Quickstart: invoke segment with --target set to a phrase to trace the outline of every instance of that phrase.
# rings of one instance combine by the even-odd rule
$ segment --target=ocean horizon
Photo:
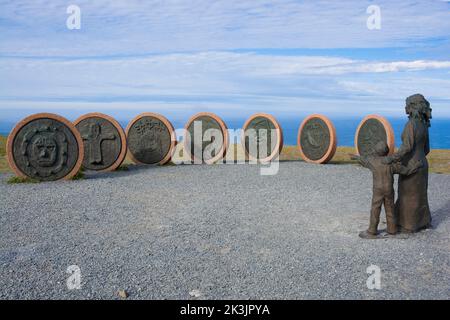
[[[330,117],[336,129],[338,146],[354,146],[354,135],[362,117],[335,118]],[[432,119],[430,130],[430,144],[432,149],[450,149],[450,119]],[[299,127],[304,117],[297,118],[276,118],[279,122],[283,132],[284,145],[297,145],[297,136]],[[401,134],[404,126],[407,121],[407,118],[396,118],[386,117],[393,127],[395,138],[395,143],[397,147],[401,145]],[[238,129],[242,127],[247,118],[237,119],[228,119],[224,116],[223,119],[229,129]],[[2,121],[0,124],[0,135],[7,136],[16,123],[11,121]],[[184,128],[186,121],[176,120],[169,119],[173,125],[175,129],[179,129]],[[125,129],[131,118],[127,119],[117,119],[121,126]],[[76,120],[69,117],[69,120]]]

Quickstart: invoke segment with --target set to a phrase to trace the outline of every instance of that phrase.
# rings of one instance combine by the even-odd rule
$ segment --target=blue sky
[[[160,112],[173,119],[185,118],[198,111],[211,111],[227,118],[241,118],[256,112],[266,112],[284,118],[318,112],[337,117],[360,116],[371,113],[401,117],[406,96],[421,92],[431,101],[435,117],[450,118],[450,2],[439,0],[415,1],[365,1],[221,0],[161,1],[113,0],[70,1],[13,0],[0,2],[0,121],[18,120],[26,113],[48,111],[57,112],[72,118],[90,111],[100,111],[119,117],[129,118],[142,111]],[[72,3],[81,8],[81,30],[69,30],[66,26],[66,9]],[[381,8],[381,30],[369,30],[365,24],[369,15],[366,10],[372,4]]]

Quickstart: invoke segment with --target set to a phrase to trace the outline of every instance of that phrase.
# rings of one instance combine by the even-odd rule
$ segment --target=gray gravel
[[[358,238],[358,232],[366,228],[368,223],[371,192],[371,178],[368,169],[349,165],[313,165],[300,162],[282,162],[278,176],[260,176],[258,166],[240,165],[137,167],[125,172],[91,175],[80,181],[11,185],[5,184],[9,175],[0,175],[0,299],[116,299],[118,290],[127,290],[130,299],[439,299],[450,299],[450,175],[431,175],[429,193],[433,219],[433,228],[403,239],[363,240]],[[373,264],[382,268],[381,290],[368,290],[366,268]],[[71,264],[81,268],[82,286],[81,290],[67,290],[67,268]]]

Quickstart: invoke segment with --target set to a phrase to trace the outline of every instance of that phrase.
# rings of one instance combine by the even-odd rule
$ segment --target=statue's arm
[[[418,160],[414,162],[410,162],[408,166],[405,166],[398,162],[391,165],[392,170],[394,174],[398,174],[406,176],[416,173],[423,165],[423,162],[420,160]]]
[[[370,162],[368,157],[356,155],[351,155],[351,159],[354,160],[358,161],[358,163],[364,167],[371,169],[370,168]]]
[[[428,155],[430,153],[430,149],[429,136],[428,129],[426,134],[425,149],[425,155]]]
[[[411,121],[409,121],[406,125],[402,134],[402,144],[399,148],[397,152],[396,152],[390,156],[386,157],[385,163],[387,163],[398,162],[402,160],[404,156],[412,151],[414,146],[414,130],[413,125]]]

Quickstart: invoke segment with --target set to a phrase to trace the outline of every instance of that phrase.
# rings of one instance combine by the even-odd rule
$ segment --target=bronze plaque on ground
[[[297,142],[303,159],[308,162],[317,163],[326,163],[332,159],[336,151],[337,143],[335,128],[331,121],[326,116],[315,114],[307,117],[302,123],[299,129]]]
[[[48,113],[40,113],[28,117],[18,123],[9,136],[7,143],[8,160],[11,167],[18,176],[27,177],[41,181],[52,181],[65,178],[69,179],[76,175],[81,167],[84,155],[84,149],[82,140],[80,134],[72,123],[66,119],[57,115]]]
[[[355,137],[355,147],[358,154],[364,156],[368,155],[372,152],[374,147],[377,143],[381,141],[385,141],[389,148],[389,154],[393,153],[395,146],[394,135],[393,130],[389,122],[384,117],[376,115],[369,115],[364,118],[359,125],[356,132]]]
[[[216,115],[211,113],[203,112],[197,114],[190,118],[186,125],[185,129],[184,146],[186,151],[195,163],[204,163],[211,164],[223,158],[229,145],[228,130],[224,122]]]
[[[89,113],[77,119],[74,124],[80,133],[84,143],[85,155],[83,165],[84,169],[99,171],[112,171],[121,165],[126,155],[127,146],[125,133],[119,123],[111,117],[100,113]]]
[[[142,164],[164,164],[171,160],[176,142],[175,131],[171,123],[164,116],[154,113],[143,113],[132,120],[129,124],[126,131],[128,147],[131,157],[135,163]]]
[[[262,162],[269,162],[274,158],[278,156],[282,149],[283,145],[283,134],[280,126],[277,120],[272,116],[261,112],[250,117],[244,124],[241,140],[242,145],[249,160],[256,160]]]

